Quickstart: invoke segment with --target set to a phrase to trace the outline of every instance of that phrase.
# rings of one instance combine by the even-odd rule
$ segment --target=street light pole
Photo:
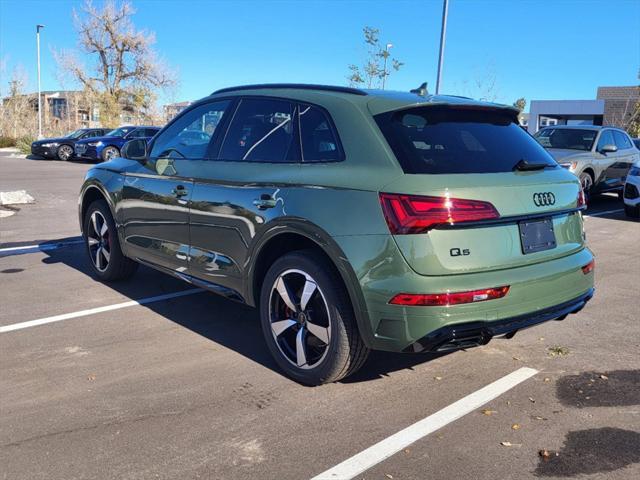
[[[386,80],[387,74],[387,59],[389,55],[389,50],[394,46],[390,43],[387,43],[385,48],[384,63],[383,71],[382,88],[384,91],[385,87]]]
[[[442,72],[442,67],[444,59],[444,52],[446,36],[446,32],[448,9],[448,0],[443,0],[443,6],[442,21],[440,41],[440,46],[438,64],[437,74],[436,89],[436,96],[440,91],[441,78]]]
[[[37,53],[37,69],[38,97],[38,139],[42,139],[42,122],[41,87],[41,79],[40,56],[40,30],[45,27],[39,23],[36,27]]]

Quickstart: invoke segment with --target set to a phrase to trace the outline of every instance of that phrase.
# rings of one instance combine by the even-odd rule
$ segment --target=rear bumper
[[[404,349],[405,352],[444,352],[473,347],[486,344],[495,336],[505,335],[509,337],[513,335],[519,330],[527,328],[552,320],[563,320],[567,315],[579,312],[593,296],[595,288],[591,288],[585,294],[566,302],[535,312],[492,322],[483,321],[464,323],[443,327],[425,336]]]
[[[356,311],[361,336],[369,348],[396,352],[411,351],[424,350],[438,349],[451,334],[479,327],[482,337],[480,344],[497,335],[504,335],[579,310],[593,294],[595,272],[583,273],[582,268],[593,260],[592,252],[587,247],[564,257],[529,265],[499,270],[451,275],[420,275],[408,266],[390,236],[371,235],[364,237],[337,237],[338,242],[356,275],[362,295],[362,302]],[[467,291],[496,287],[510,285],[509,293],[502,298],[474,303],[448,306],[406,306],[389,304],[390,299],[398,293],[431,293]]]

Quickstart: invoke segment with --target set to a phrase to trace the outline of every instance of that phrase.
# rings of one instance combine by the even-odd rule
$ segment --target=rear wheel
[[[633,206],[625,204],[624,208],[626,216],[630,217],[631,218],[640,218],[640,205]]]
[[[60,147],[59,145],[57,152],[57,156],[60,160],[65,161],[66,161],[70,158],[73,153],[73,149],[71,146],[67,145],[61,145]]]
[[[275,261],[266,274],[261,291],[260,310],[263,333],[269,349],[280,367],[293,379],[307,385],[317,385],[336,381],[354,372],[361,367],[369,353],[359,334],[349,297],[340,279],[326,259],[313,250],[304,250],[287,254]]]
[[[108,146],[103,150],[101,155],[103,160],[103,161],[107,161],[119,156],[120,154],[119,149],[113,146]]]
[[[124,255],[121,250],[116,228],[109,208],[105,200],[97,200],[90,205],[85,216],[83,233],[86,249],[94,272],[101,280],[112,281],[125,279],[131,276],[137,268],[138,264]]]

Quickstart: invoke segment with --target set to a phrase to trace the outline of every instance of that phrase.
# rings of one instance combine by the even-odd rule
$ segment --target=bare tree
[[[397,71],[405,64],[395,58],[391,58],[390,52],[386,45],[382,46],[379,39],[380,31],[376,28],[365,26],[363,29],[364,39],[367,49],[367,56],[365,62],[362,66],[351,64],[348,67],[350,73],[347,77],[350,86],[357,86],[366,85],[367,88],[384,88],[387,78],[391,75],[392,71]]]
[[[131,3],[124,1],[107,0],[101,9],[93,5],[91,0],[85,0],[81,13],[73,12],[74,24],[79,36],[79,49],[92,59],[88,68],[78,58],[77,54],[66,52],[57,53],[56,57],[60,66],[92,96],[99,102],[102,124],[115,125],[124,111],[135,117],[144,117],[147,112],[153,110],[158,89],[166,89],[175,86],[176,80],[169,70],[159,58],[152,47],[155,42],[155,37],[153,33],[135,29],[132,19],[135,11]]]
[[[25,93],[25,88],[27,84],[27,75],[23,68],[17,66],[12,73],[8,85],[8,96],[0,101],[1,106],[0,117],[0,135],[11,137],[15,139],[32,135],[35,130],[36,120],[36,111],[32,102],[37,100]]]
[[[479,67],[474,68],[469,78],[463,79],[460,83],[454,84],[451,93],[474,98],[483,101],[494,102],[498,97],[498,86],[496,70],[493,62],[489,62]]]

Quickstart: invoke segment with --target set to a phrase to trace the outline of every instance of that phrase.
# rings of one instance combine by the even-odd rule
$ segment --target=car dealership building
[[[532,135],[540,129],[549,125],[602,125],[625,126],[633,113],[635,107],[640,98],[640,86],[621,86],[617,87],[598,87],[596,99],[590,100],[531,100],[530,109],[527,121],[527,129]]]

